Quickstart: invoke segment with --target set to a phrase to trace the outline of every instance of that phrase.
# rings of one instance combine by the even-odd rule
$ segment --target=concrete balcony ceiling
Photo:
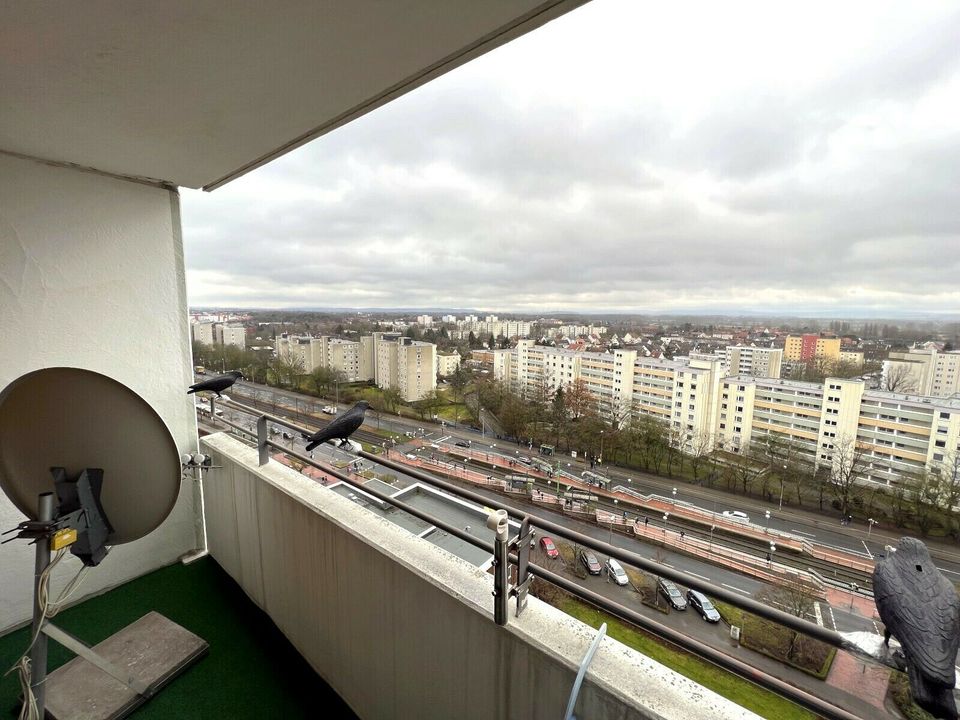
[[[177,185],[213,189],[586,2],[582,0],[411,0],[388,2],[373,0],[293,0],[283,3],[224,3],[207,0],[174,0],[164,3],[91,1],[80,3],[7,3],[0,12],[0,151]]]

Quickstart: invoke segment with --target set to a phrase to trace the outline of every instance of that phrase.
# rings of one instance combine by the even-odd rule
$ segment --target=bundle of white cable
[[[42,720],[31,687],[31,668],[29,654],[37,640],[44,620],[57,614],[79,587],[84,577],[88,566],[83,566],[64,588],[54,602],[49,602],[49,582],[52,571],[67,551],[61,548],[40,574],[38,592],[38,604],[42,612],[41,620],[34,632],[29,645],[18,661],[5,674],[18,671],[24,701],[18,720]]]

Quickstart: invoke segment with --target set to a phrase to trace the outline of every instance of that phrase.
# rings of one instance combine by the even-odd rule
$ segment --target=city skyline
[[[742,313],[881,316],[885,314],[955,312],[960,306],[955,252],[960,222],[952,209],[960,157],[960,60],[951,41],[960,29],[960,14],[944,6],[817,6],[795,10],[757,5],[722,8],[639,8],[631,4],[599,0],[465,66],[209,196],[184,190],[183,213],[190,304],[247,307],[489,307],[493,298],[503,312]]]

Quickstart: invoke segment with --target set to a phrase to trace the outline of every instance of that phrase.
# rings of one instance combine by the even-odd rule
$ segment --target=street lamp
[[[676,505],[677,489],[678,488],[674,487],[672,489],[672,497],[674,505]]]
[[[770,552],[768,556],[768,566],[772,566],[772,556],[776,551],[776,547],[775,543],[771,541],[769,548]]]
[[[608,542],[610,544],[612,544],[612,529],[615,517],[611,515],[610,526],[610,532]],[[618,499],[614,498],[613,502],[615,507],[614,508],[616,512],[616,507],[618,503]],[[617,513],[614,511],[614,515]]]
[[[599,463],[602,464],[603,452],[604,430],[600,430],[599,434],[600,436],[600,454],[598,460]]]
[[[872,518],[868,518],[868,527],[867,540],[869,540],[873,525],[877,522]]]
[[[780,491],[779,506],[779,510],[782,511],[782,507],[784,486],[784,474],[786,474],[787,466],[785,463],[783,466],[783,472],[780,477]]]
[[[764,512],[765,518],[765,533],[769,532],[768,528],[771,515],[770,511],[768,510]]]
[[[667,512],[666,511],[663,515],[664,525],[664,539],[666,534],[669,515],[671,513]]]

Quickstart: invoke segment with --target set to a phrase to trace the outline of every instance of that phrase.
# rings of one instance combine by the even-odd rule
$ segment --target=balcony
[[[174,564],[144,576],[62,612],[56,617],[58,626],[91,643],[97,643],[151,611],[156,611],[210,642],[210,654],[143,706],[133,717],[143,720],[173,718],[260,717],[315,718],[317,706],[346,719],[356,717],[346,704],[316,673],[270,620],[212,558],[207,557],[190,565]],[[6,670],[29,643],[29,628],[23,628],[0,638],[0,657]],[[0,678],[0,708],[4,712],[18,706],[19,687],[14,676]],[[72,655],[55,643],[50,643],[49,666],[51,670],[69,661]]]
[[[525,612],[502,627],[492,621],[491,577],[470,563],[435,546],[275,461],[259,467],[257,450],[224,433],[204,438],[202,446],[223,469],[210,471],[204,485],[208,540],[211,555],[258,606],[262,607],[305,658],[362,717],[421,717],[427,707],[432,717],[561,717],[579,666],[595,631],[532,596]],[[581,691],[577,714],[583,717],[701,718],[748,718],[754,715],[614,640],[603,640]]]

